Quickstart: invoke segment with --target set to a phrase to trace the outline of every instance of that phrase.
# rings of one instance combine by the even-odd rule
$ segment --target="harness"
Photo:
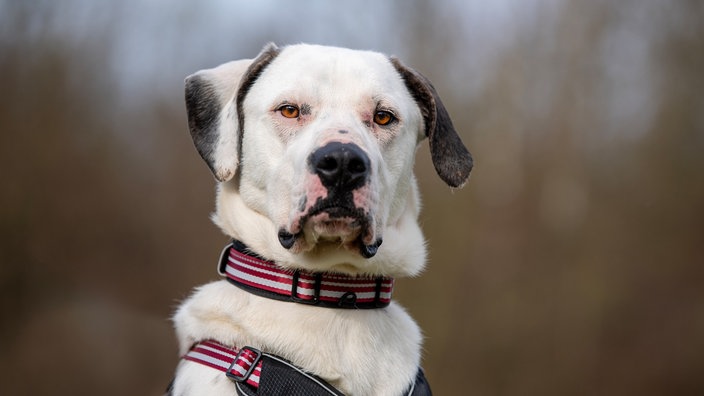
[[[218,265],[218,273],[236,286],[258,295],[279,300],[339,309],[367,309],[382,308],[390,304],[394,278],[353,276],[325,273],[314,273],[298,270],[292,272],[249,252],[246,246],[238,241],[234,241],[223,249]],[[214,340],[204,340],[195,344],[182,358],[222,371],[235,385],[238,396],[275,395],[310,396],[343,396],[345,395],[322,379],[296,366],[281,357],[247,346],[239,348],[224,345]],[[420,367],[414,381],[403,396],[426,396],[432,394],[423,371]],[[171,384],[167,392],[171,392]]]

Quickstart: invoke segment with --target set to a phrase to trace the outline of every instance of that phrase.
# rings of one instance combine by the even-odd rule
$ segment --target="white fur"
[[[329,309],[277,301],[256,296],[223,281],[218,281],[199,288],[194,295],[181,306],[174,318],[180,345],[180,352],[185,353],[194,342],[205,339],[215,339],[227,345],[253,346],[288,359],[303,368],[320,376],[348,395],[397,395],[404,391],[413,380],[419,364],[421,336],[418,327],[404,310],[394,303],[382,310],[347,310]],[[233,384],[221,372],[189,361],[183,361],[178,369],[174,395],[203,395],[234,394]]]
[[[398,277],[416,275],[423,269],[426,253],[423,237],[417,222],[420,202],[412,169],[416,147],[425,135],[420,111],[397,72],[387,58],[381,54],[328,47],[298,45],[284,48],[253,84],[243,104],[244,128],[239,166],[237,162],[238,136],[234,101],[235,89],[223,95],[223,121],[215,156],[216,172],[222,172],[217,192],[217,205],[213,220],[227,234],[242,241],[254,251],[284,267],[355,274],[375,274]],[[364,310],[330,309],[277,301],[256,296],[220,280],[201,287],[178,309],[174,319],[181,353],[185,353],[197,340],[214,339],[228,345],[251,346],[281,356],[318,375],[348,395],[399,395],[411,385],[420,362],[421,334],[416,324],[402,308],[394,303],[384,309]],[[284,249],[277,239],[278,230],[296,221],[298,203],[312,181],[305,162],[312,151],[330,141],[352,142],[369,155],[372,170],[368,193],[361,201],[374,217],[373,232],[375,237],[383,237],[383,243],[374,258],[365,259],[359,253],[309,233],[301,248],[295,251]],[[182,361],[178,367],[174,395],[233,395],[234,385],[219,371],[188,361]],[[250,61],[244,60],[199,73],[221,87],[236,87]],[[282,119],[275,109],[283,101],[311,105],[312,112],[298,122]],[[395,110],[400,121],[394,128],[379,128],[369,122],[379,103]]]

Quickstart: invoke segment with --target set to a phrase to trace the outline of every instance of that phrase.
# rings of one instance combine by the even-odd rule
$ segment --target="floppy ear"
[[[396,58],[392,57],[391,62],[400,74],[411,94],[419,106],[423,116],[431,153],[431,158],[437,173],[450,187],[462,187],[468,179],[473,166],[473,160],[471,155],[464,145],[457,133],[447,112],[435,89],[428,79],[411,68],[405,66]]]
[[[218,181],[224,182],[231,179],[235,174],[239,160],[239,147],[241,140],[242,115],[238,114],[241,107],[240,101],[244,99],[246,93],[264,68],[279,51],[275,45],[269,43],[255,60],[247,59],[229,62],[212,69],[202,70],[185,78],[185,97],[189,129],[196,148],[211,170]]]

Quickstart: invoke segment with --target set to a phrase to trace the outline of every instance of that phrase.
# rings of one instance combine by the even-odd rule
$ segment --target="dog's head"
[[[256,251],[283,262],[309,263],[316,270],[337,270],[357,272],[394,272],[369,263],[379,250],[394,254],[415,242],[424,255],[422,236],[417,226],[418,196],[412,169],[416,147],[425,137],[429,138],[432,159],[437,173],[450,187],[461,187],[468,179],[472,166],[472,158],[458,136],[443,105],[429,81],[397,60],[378,53],[308,45],[289,46],[281,49],[269,44],[254,60],[240,60],[196,73],[186,79],[186,100],[190,130],[197,149],[220,183],[215,220],[228,234],[243,241]],[[404,271],[415,274],[422,264]]]

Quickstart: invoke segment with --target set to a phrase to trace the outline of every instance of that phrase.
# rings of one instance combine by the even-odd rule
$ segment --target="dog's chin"
[[[357,239],[361,232],[361,227],[355,219],[347,217],[345,218],[327,218],[326,214],[320,214],[321,219],[311,218],[304,230],[309,229],[305,234],[311,236],[313,240],[325,242],[338,242],[341,244],[346,244]]]
[[[325,251],[332,248],[337,249],[345,249],[356,255],[360,255],[367,258],[374,256],[381,242],[380,238],[376,238],[372,229],[370,220],[355,210],[343,208],[329,208],[310,214],[305,215],[293,223],[298,227],[291,227],[289,231],[283,228],[279,231],[279,240],[282,246],[295,254],[316,251]]]

